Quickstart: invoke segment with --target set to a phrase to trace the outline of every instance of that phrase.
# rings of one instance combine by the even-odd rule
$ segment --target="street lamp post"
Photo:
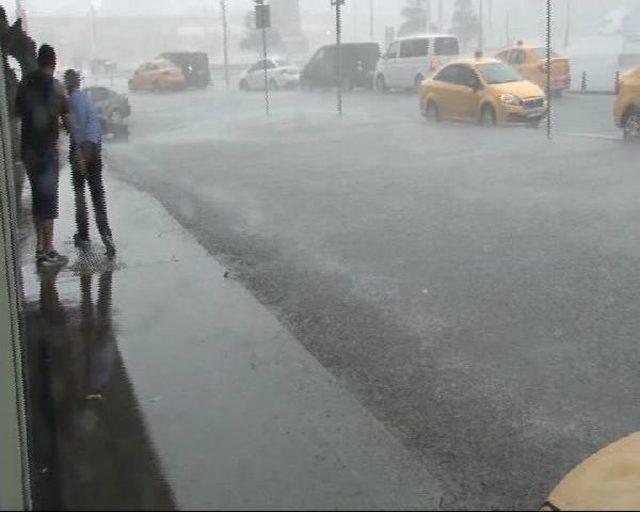
[[[484,0],[479,0],[479,24],[478,43],[479,49],[483,49],[484,45]]]
[[[265,92],[265,107],[266,115],[270,117],[269,83],[267,65],[267,57],[268,53],[267,48],[267,40],[266,29],[270,27],[271,22],[270,17],[269,6],[265,4],[265,0],[255,0],[256,8],[256,28],[261,29],[262,35],[263,57],[264,82]]]
[[[547,74],[546,89],[548,106],[547,117],[547,138],[551,140],[552,121],[551,117],[552,113],[551,75],[552,71],[551,65],[552,47],[552,0],[546,0],[546,68]]]
[[[342,63],[341,40],[341,8],[344,4],[346,0],[331,0],[331,5],[336,7],[336,53],[337,61],[336,65],[337,85],[337,107],[338,115],[342,117],[343,110],[342,87],[343,87],[342,74]]]
[[[226,88],[229,89],[230,85],[229,74],[228,51],[228,28],[226,12],[226,0],[220,0],[221,13],[222,17],[223,39],[223,47],[224,69]]]
[[[369,24],[370,40],[373,41],[374,39],[374,0],[369,0]]]

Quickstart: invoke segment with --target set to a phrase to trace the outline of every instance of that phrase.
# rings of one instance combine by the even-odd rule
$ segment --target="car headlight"
[[[500,95],[500,99],[503,104],[517,106],[521,104],[521,99],[516,96],[512,94],[502,94]]]

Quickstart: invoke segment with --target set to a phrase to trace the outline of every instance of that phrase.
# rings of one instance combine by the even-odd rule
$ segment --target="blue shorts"
[[[50,148],[43,152],[36,153],[32,151],[28,151],[23,154],[23,161],[25,165],[31,186],[33,216],[43,220],[49,220],[58,218],[59,161],[58,148]]]

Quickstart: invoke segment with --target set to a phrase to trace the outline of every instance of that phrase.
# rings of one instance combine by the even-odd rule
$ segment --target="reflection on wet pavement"
[[[78,278],[80,303],[63,303],[57,289],[58,274],[49,272],[40,274],[40,297],[26,305],[26,336],[29,383],[32,399],[30,405],[34,495],[35,509],[78,509],[95,508],[96,504],[105,509],[164,509],[175,508],[171,491],[159,467],[118,348],[118,340],[113,327],[112,294],[113,272],[108,270],[98,275],[82,274]]]

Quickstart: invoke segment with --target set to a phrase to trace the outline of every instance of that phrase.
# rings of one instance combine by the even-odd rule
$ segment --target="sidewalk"
[[[61,173],[61,218],[57,226],[58,249],[71,257],[70,266],[55,276],[35,273],[31,233],[22,248],[27,328],[36,451],[36,503],[76,508],[108,508],[413,509],[437,509],[440,497],[438,486],[426,469],[374,418],[233,278],[168,214],[156,200],[107,175],[106,182],[112,225],[119,252],[115,265],[102,258],[102,246],[98,242],[89,257],[79,259],[70,241],[74,230],[69,172]]]

